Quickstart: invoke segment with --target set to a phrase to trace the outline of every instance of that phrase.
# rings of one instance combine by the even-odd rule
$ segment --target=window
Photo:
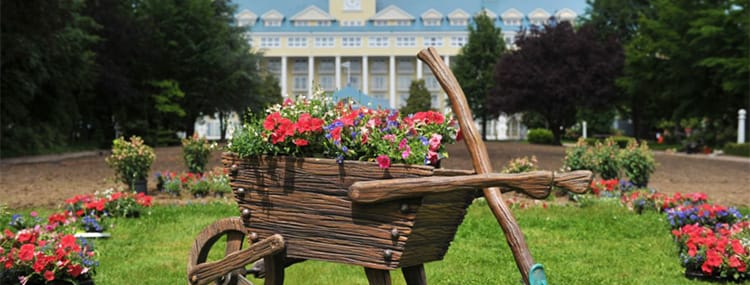
[[[400,91],[408,91],[412,80],[412,76],[410,75],[401,75],[397,77],[397,89]]]
[[[374,26],[385,26],[387,25],[387,21],[383,20],[376,20],[374,21],[373,22]]]
[[[328,20],[325,20],[321,21],[317,21],[317,25],[320,26],[330,26],[332,25],[332,21]]]
[[[359,60],[348,60],[346,61],[350,62],[350,69],[351,67],[350,73],[355,74],[359,74],[362,72],[362,68],[361,61]],[[346,62],[342,60],[342,64],[344,62]]]
[[[335,88],[334,80],[334,76],[330,75],[323,75],[319,76],[319,78],[320,82],[319,83],[321,88],[326,91],[333,91]]]
[[[438,81],[437,80],[433,75],[428,75],[424,77],[425,83],[426,88],[429,90],[440,90],[441,88]]]
[[[342,47],[347,48],[352,48],[361,47],[361,37],[342,37]]]
[[[389,102],[389,98],[387,94],[386,93],[374,92],[370,94],[373,98],[375,98],[379,99],[384,100],[387,102]],[[380,106],[383,107],[390,107],[388,106]],[[377,107],[375,106],[374,106],[372,107]]]
[[[422,21],[424,22],[424,26],[440,26],[441,24],[441,19],[429,19]]]
[[[394,23],[398,26],[410,26],[411,24],[411,20],[399,20]]]
[[[389,45],[389,38],[387,37],[369,37],[368,40],[368,46],[371,47],[388,47]]]
[[[505,25],[514,26],[520,26],[521,24],[521,20],[516,18],[510,18],[508,19],[504,19],[504,23]]]
[[[374,59],[371,63],[371,72],[374,74],[383,74],[387,72],[387,65],[385,59]]]
[[[433,93],[431,95],[431,108],[436,110],[439,109],[439,94]]]
[[[299,27],[309,26],[310,24],[310,22],[306,21],[294,21],[294,26]]]
[[[360,20],[343,20],[345,21],[341,21],[341,26],[364,26],[364,21]]]
[[[424,40],[424,47],[442,47],[443,45],[443,38],[438,36],[431,36],[429,37],[424,37],[423,42]]]
[[[466,19],[450,19],[450,25],[453,26],[464,26],[468,25],[468,20]]]
[[[281,26],[281,21],[279,20],[264,20],[264,26],[272,27],[276,27]]]
[[[397,63],[397,71],[398,73],[402,73],[413,74],[414,72],[414,66],[412,61],[407,59],[399,59]]]
[[[268,60],[267,64],[267,68],[269,72],[276,74],[280,74],[281,72],[281,64],[280,60]]]
[[[460,47],[464,46],[467,42],[468,40],[468,36],[452,36],[451,39],[451,46],[454,47]]]
[[[318,48],[330,48],[334,47],[335,43],[334,38],[332,37],[316,37],[314,41],[315,41],[315,47]]]
[[[252,26],[254,23],[254,19],[250,18],[240,18],[238,21],[238,26]]]
[[[400,36],[396,38],[396,46],[399,47],[416,47],[416,41],[415,37],[401,36]]]
[[[398,93],[398,99],[399,97],[398,103],[398,107],[402,107],[406,105],[409,95],[409,93],[405,93],[401,92],[402,93]]]
[[[260,47],[263,48],[273,48],[280,47],[280,38],[278,37],[261,37],[260,42]]]
[[[374,90],[378,90],[380,91],[387,90],[387,85],[388,87],[387,81],[387,77],[383,75],[375,75],[373,76],[372,77],[372,84],[371,89]]]
[[[318,73],[325,74],[329,74],[334,73],[335,69],[334,64],[335,66],[334,61],[329,59],[330,60],[321,60],[318,65]]]
[[[361,79],[360,75],[354,75],[352,74],[349,78],[348,82],[345,82],[345,86],[346,85],[359,89],[361,88]]]
[[[293,48],[304,48],[308,46],[308,39],[305,37],[289,37],[287,40],[287,46]]]
[[[293,68],[293,73],[297,74],[298,73],[307,73],[308,69],[308,64],[307,60],[303,59],[298,59],[294,61]]]
[[[307,87],[308,83],[308,78],[305,74],[300,76],[293,76],[293,90],[296,91],[305,91],[309,88]]]

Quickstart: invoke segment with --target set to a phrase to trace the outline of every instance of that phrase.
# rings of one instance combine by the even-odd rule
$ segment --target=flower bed
[[[708,203],[707,195],[703,193],[684,194],[676,193],[671,196],[660,193],[652,193],[641,191],[637,191],[627,195],[623,195],[622,200],[623,204],[640,213],[644,211],[653,211],[664,212],[672,230],[672,234],[676,243],[682,266],[686,268],[686,276],[705,280],[726,281],[741,281],[750,279],[748,268],[750,261],[750,222],[736,208]]]
[[[455,142],[458,135],[455,121],[445,118],[442,114],[433,111],[421,112],[403,117],[395,110],[371,109],[364,106],[355,107],[350,103],[341,102],[334,104],[329,96],[317,92],[309,98],[301,97],[296,100],[287,99],[282,105],[277,105],[268,109],[264,117],[244,125],[243,129],[233,137],[228,149],[242,157],[269,155],[281,155],[303,157],[319,157],[336,159],[341,164],[344,160],[375,161],[382,168],[387,168],[393,163],[429,165],[437,165],[440,159],[447,156],[444,144]]]
[[[157,180],[161,186],[160,190],[173,195],[178,196],[182,195],[183,191],[191,194],[197,197],[203,197],[212,193],[219,196],[226,194],[231,193],[231,188],[229,184],[229,179],[227,170],[221,167],[217,167],[212,170],[204,173],[205,174],[187,172],[178,174],[178,173],[167,171],[160,172],[156,174]]]

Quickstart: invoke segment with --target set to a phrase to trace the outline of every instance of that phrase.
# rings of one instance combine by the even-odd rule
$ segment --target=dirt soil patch
[[[77,194],[91,193],[109,188],[125,188],[114,180],[114,174],[104,161],[107,151],[92,153],[82,157],[67,157],[53,156],[46,159],[18,159],[0,162],[0,202],[12,208],[47,207],[59,205],[65,199]],[[702,155],[681,155],[656,152],[656,158],[658,165],[649,186],[661,192],[671,193],[678,192],[706,192],[712,201],[727,205],[741,205],[750,206],[750,159],[713,158]],[[561,167],[565,148],[558,146],[546,146],[504,142],[486,142],[494,170],[500,170],[511,158],[535,155],[542,169],[556,170]],[[152,173],[168,170],[180,172],[185,170],[180,147],[155,148],[157,157],[152,169]],[[443,163],[443,167],[455,169],[472,169],[471,156],[461,143],[449,147],[450,158]],[[178,203],[187,201],[193,198],[177,199],[155,191],[156,180],[153,174],[149,180],[149,194],[154,194],[158,203]],[[214,152],[208,167],[220,166],[220,152]]]

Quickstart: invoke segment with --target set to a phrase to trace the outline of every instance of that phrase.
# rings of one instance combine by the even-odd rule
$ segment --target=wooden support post
[[[264,257],[265,273],[266,275],[264,285],[283,285],[284,281],[285,261],[286,253],[286,249],[278,253]]]
[[[391,285],[391,280],[390,271],[386,270],[378,269],[374,269],[365,267],[365,271],[368,281],[370,285]]]
[[[426,277],[423,264],[413,266],[409,267],[402,267],[402,271],[407,285],[427,285]]]

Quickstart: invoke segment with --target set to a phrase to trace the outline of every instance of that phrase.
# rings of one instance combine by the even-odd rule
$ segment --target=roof
[[[349,98],[355,101],[355,105],[368,106],[366,107],[375,108],[380,107],[384,108],[388,108],[390,104],[388,100],[377,98],[372,97],[351,86],[347,86],[335,92],[334,92],[332,97],[335,103],[345,99]]]
[[[452,26],[445,20],[440,26],[424,26],[422,21],[413,21],[413,25],[405,26],[376,26],[372,24],[372,19],[390,15],[412,20],[426,13],[435,14],[441,14],[445,17],[455,16],[457,9],[473,16],[482,9],[486,9],[496,15],[501,15],[513,9],[523,14],[523,24],[528,26],[528,20],[531,13],[536,11],[540,15],[545,14],[569,17],[573,14],[580,16],[584,14],[587,6],[586,0],[440,0],[418,1],[382,0],[361,0],[365,1],[375,1],[376,15],[366,21],[365,26],[342,26],[336,23],[330,26],[302,27],[291,25],[291,19],[297,16],[308,15],[312,11],[323,17],[330,11],[328,0],[277,0],[273,1],[261,0],[236,0],[238,7],[237,14],[246,11],[251,12],[256,15],[265,15],[272,10],[281,15],[288,17],[294,15],[290,18],[286,18],[280,27],[269,27],[261,25],[255,25],[251,32],[385,32],[400,31],[404,32],[445,31],[463,32],[467,28],[463,26]],[[519,30],[519,26],[504,26],[502,19],[496,19],[496,25],[505,30]]]

